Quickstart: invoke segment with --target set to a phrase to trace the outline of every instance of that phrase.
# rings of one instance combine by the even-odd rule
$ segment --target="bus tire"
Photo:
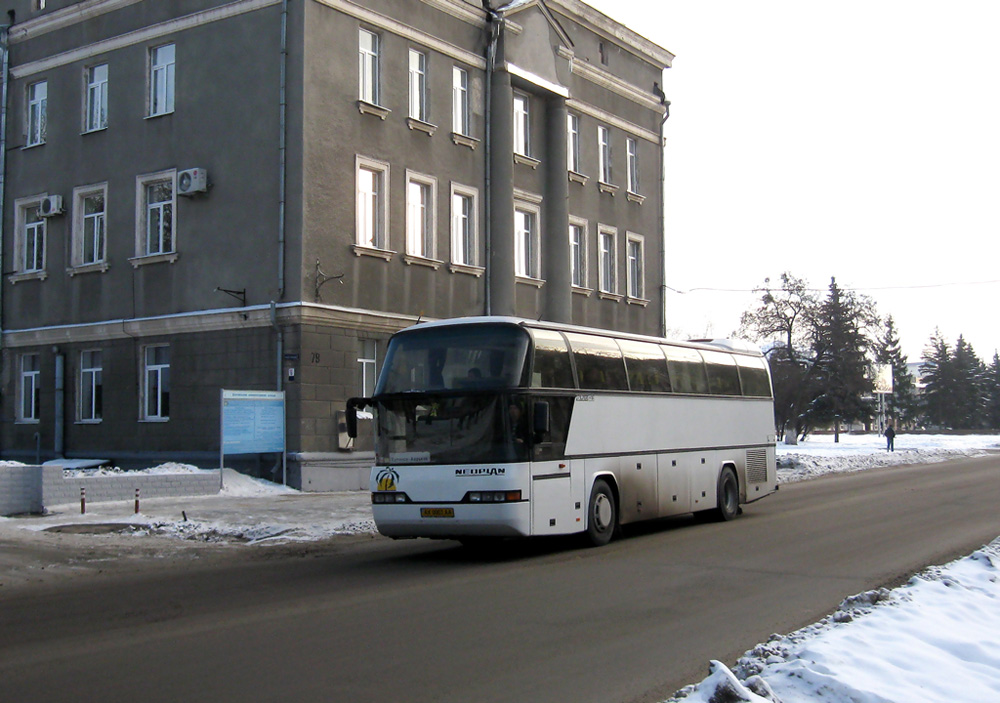
[[[586,534],[591,546],[604,546],[611,540],[618,528],[618,510],[614,495],[608,483],[602,479],[597,479],[594,484],[589,502]]]
[[[716,520],[727,521],[734,519],[739,513],[739,485],[735,474],[730,467],[725,467],[720,475],[717,490],[718,505],[715,511]]]

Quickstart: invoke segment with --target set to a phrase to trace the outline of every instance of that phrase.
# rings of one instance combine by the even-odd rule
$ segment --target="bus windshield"
[[[442,390],[475,390],[519,387],[523,384],[525,362],[529,341],[528,333],[514,325],[481,324],[447,328],[439,327],[419,328],[393,337],[388,348],[385,362],[375,395]]]
[[[525,397],[495,392],[478,393],[405,394],[376,397],[376,462],[381,465],[392,464],[466,464],[525,461],[528,457],[530,438],[527,431],[527,405]]]

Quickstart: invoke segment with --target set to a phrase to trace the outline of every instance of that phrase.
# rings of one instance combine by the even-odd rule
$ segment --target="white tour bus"
[[[684,343],[573,326],[500,317],[478,317],[423,323],[398,332],[391,338],[373,398],[352,398],[347,405],[347,432],[356,437],[358,409],[373,406],[376,461],[371,473],[372,511],[380,533],[395,538],[432,537],[472,541],[480,538],[586,533],[593,544],[606,544],[621,524],[707,510],[724,521],[734,518],[745,504],[777,490],[772,396],[769,368],[760,351],[741,342]]]

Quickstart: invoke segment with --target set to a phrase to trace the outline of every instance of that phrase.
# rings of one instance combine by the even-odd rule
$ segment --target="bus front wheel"
[[[739,514],[739,488],[736,476],[732,469],[727,467],[722,472],[720,476],[717,490],[718,500],[718,505],[716,509],[716,516],[719,521],[728,521],[733,519]]]
[[[587,537],[593,546],[605,546],[610,541],[616,530],[618,522],[618,511],[613,492],[605,480],[599,479],[594,484],[589,503],[587,530]]]

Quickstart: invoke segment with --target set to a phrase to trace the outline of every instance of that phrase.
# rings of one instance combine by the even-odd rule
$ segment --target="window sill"
[[[650,301],[646,299],[642,298],[637,298],[629,296],[626,300],[629,305],[637,305],[643,307],[647,307]]]
[[[160,424],[169,422],[170,417],[145,417],[139,419],[139,422],[144,423],[149,423]]]
[[[476,278],[483,276],[485,269],[482,267],[472,265],[456,263],[451,263],[448,270],[452,273],[461,273],[475,276]]]
[[[608,183],[602,182],[598,182],[598,188],[601,193],[607,193],[613,195],[619,190],[618,186]]]
[[[415,265],[427,267],[437,270],[444,262],[417,255],[409,254],[403,254],[403,260],[406,265]]]
[[[542,279],[520,275],[516,275],[515,278],[516,282],[519,283],[529,285],[539,289],[543,287],[546,282]]]
[[[369,256],[383,259],[389,262],[397,252],[388,250],[364,246],[357,244],[353,245],[353,250],[356,256]]]
[[[428,136],[432,136],[437,130],[437,126],[412,117],[407,117],[407,125],[411,131],[418,131],[426,133]]]
[[[98,419],[84,420],[78,420],[73,423],[76,425],[100,425],[103,420],[99,418]]]
[[[178,258],[177,252],[164,253],[138,256],[128,259],[134,268],[138,268],[141,266],[162,263],[168,263],[172,264],[176,262]]]
[[[357,106],[361,114],[366,114],[378,117],[384,121],[392,111],[387,108],[358,99]]]
[[[480,140],[460,133],[452,132],[451,137],[454,144],[461,146],[465,146],[473,150],[475,150]]]
[[[622,295],[604,291],[598,291],[598,298],[604,300],[609,300],[619,302],[625,297]]]
[[[21,150],[26,150],[46,145],[44,141],[34,143],[26,144],[21,147]]]
[[[568,180],[579,184],[584,185],[589,181],[589,177],[576,171],[570,170],[568,172]]]
[[[19,418],[15,420],[15,424],[20,425],[39,425],[41,420],[37,419],[27,419]]]
[[[175,112],[173,110],[163,112],[154,114],[145,115],[144,119],[150,120],[171,115]]]
[[[8,276],[8,280],[11,284],[15,284],[19,282],[31,280],[46,280],[48,276],[47,272],[44,270],[37,270],[39,271],[34,271],[12,274]]]
[[[588,297],[594,292],[593,289],[577,286],[572,286],[572,293],[580,295],[586,297]]]
[[[527,165],[533,169],[537,169],[541,161],[529,156],[517,153],[514,153],[513,158],[515,164]]]
[[[97,262],[99,263],[87,264],[71,267],[66,269],[66,273],[71,277],[81,274],[92,273],[103,273],[109,270],[110,266],[108,262]]]
[[[627,200],[641,205],[645,201],[646,197],[642,195],[635,193],[629,190],[626,194]]]
[[[81,132],[81,136],[103,132],[107,131],[108,127],[109,126],[105,125],[104,126],[91,129],[86,129]]]

